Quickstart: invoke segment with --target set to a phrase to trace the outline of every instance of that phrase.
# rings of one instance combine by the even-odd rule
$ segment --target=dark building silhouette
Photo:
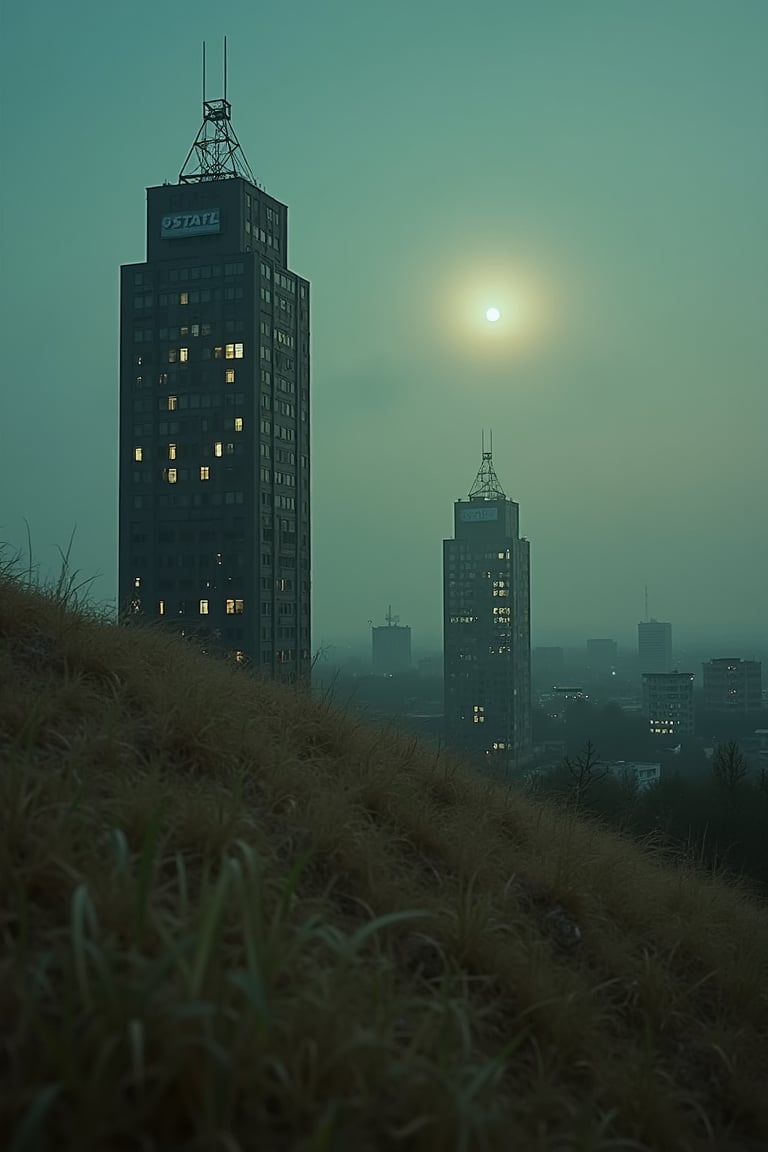
[[[640,673],[666,673],[672,671],[672,630],[670,622],[662,622],[652,619],[638,624],[638,647],[639,667]]]
[[[642,677],[644,707],[650,733],[666,737],[688,737],[694,734],[694,706],[693,691],[694,677],[692,673],[675,671],[667,673],[644,673]]]
[[[309,283],[288,269],[287,207],[256,184],[231,125],[231,107],[226,99],[203,102],[203,123],[176,183],[147,189],[146,261],[121,268],[119,598],[122,610],[156,619],[283,679],[310,672]]]
[[[760,661],[744,660],[737,658],[717,658],[703,663],[703,703],[706,710],[733,713],[756,712],[762,710],[762,665]]]
[[[491,452],[483,452],[482,464],[468,499],[454,503],[454,539],[444,540],[444,647],[446,736],[449,742],[508,766],[525,761],[531,749],[530,622],[529,543],[519,535],[519,505],[505,496],[494,470]]]
[[[411,627],[399,625],[399,617],[392,616],[392,610],[390,605],[386,618],[386,626],[372,627],[372,661],[374,673],[380,675],[394,675],[409,671],[411,667]]]

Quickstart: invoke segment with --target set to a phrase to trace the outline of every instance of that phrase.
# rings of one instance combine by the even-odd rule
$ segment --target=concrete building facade
[[[694,732],[694,711],[693,692],[694,676],[691,672],[674,672],[666,673],[643,673],[643,687],[644,709],[648,722],[650,731],[653,735],[674,738],[692,736]]]
[[[735,658],[717,658],[703,663],[703,706],[709,711],[736,713],[758,712],[763,708],[762,693],[762,663],[758,661]]]

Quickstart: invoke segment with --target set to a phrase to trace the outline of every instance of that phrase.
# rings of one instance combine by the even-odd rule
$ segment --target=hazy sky
[[[234,124],[256,177],[290,208],[290,266],[312,280],[314,641],[365,637],[370,617],[380,624],[390,601],[422,648],[440,639],[442,538],[451,532],[453,500],[467,493],[479,464],[481,428],[493,426],[495,466],[531,541],[534,643],[633,633],[648,582],[653,615],[672,620],[679,638],[701,629],[736,640],[768,632],[768,97],[767,0],[488,0],[482,5],[440,0],[260,0],[4,3],[2,7],[2,390],[0,394],[0,538],[22,545],[28,518],[37,557],[47,566],[77,525],[74,559],[103,599],[113,599],[116,579],[118,266],[144,259],[144,188],[176,177],[200,123],[199,42],[209,40],[209,96],[219,96],[217,43],[228,33]],[[491,304],[503,310],[497,327],[481,319]]]

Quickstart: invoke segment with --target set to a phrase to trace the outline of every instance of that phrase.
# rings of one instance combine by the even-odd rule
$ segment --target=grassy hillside
[[[479,781],[397,735],[370,731],[301,692],[261,683],[161,634],[103,625],[6,580],[0,586],[0,1145],[12,1149],[105,1150],[449,1150],[765,1149],[768,1136],[768,915],[745,895],[684,868],[672,869],[615,835]]]

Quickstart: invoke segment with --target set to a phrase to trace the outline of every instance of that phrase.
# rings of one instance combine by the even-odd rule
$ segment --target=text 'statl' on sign
[[[221,216],[219,208],[201,211],[171,214],[163,216],[161,222],[161,238],[166,239],[182,238],[194,235],[212,234],[220,232],[221,224]]]

